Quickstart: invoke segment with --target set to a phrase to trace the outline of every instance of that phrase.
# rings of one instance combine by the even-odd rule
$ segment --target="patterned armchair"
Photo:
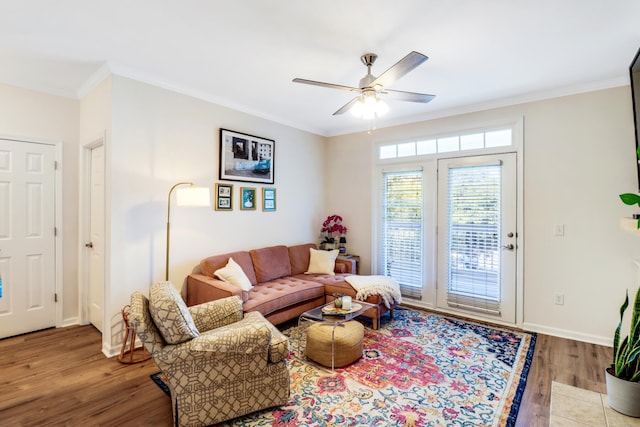
[[[131,295],[130,323],[139,338],[166,377],[171,394],[174,424],[182,426],[210,425],[263,409],[286,404],[289,396],[289,372],[285,361],[289,350],[288,339],[257,312],[246,313],[243,318],[242,301],[237,297],[230,297],[187,308],[174,286],[168,282],[153,285],[149,299],[137,291]]]

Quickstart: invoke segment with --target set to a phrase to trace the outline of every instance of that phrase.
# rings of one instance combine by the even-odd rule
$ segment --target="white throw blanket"
[[[391,309],[393,305],[402,303],[402,298],[399,286],[396,280],[388,276],[374,275],[370,276],[362,275],[350,275],[344,279],[357,291],[356,300],[363,300],[372,295],[380,295],[386,307]]]

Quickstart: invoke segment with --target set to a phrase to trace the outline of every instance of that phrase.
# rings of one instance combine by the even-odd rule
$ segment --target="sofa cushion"
[[[287,307],[294,306],[305,301],[325,296],[325,290],[324,285],[318,282],[305,280],[299,278],[285,277],[256,285],[249,294],[249,299],[243,305],[244,312],[258,311],[265,316]]]
[[[302,274],[308,270],[309,265],[310,253],[310,249],[317,249],[316,245],[312,243],[297,245],[288,247],[290,263],[291,267],[291,275],[295,275]]]
[[[334,275],[335,261],[339,253],[339,249],[327,251],[310,248],[310,260],[308,269],[304,274],[321,274]]]
[[[257,282],[261,283],[291,275],[291,270],[288,250],[286,246],[281,245],[252,250],[249,252],[253,262],[253,266],[256,276]]]
[[[222,280],[228,283],[238,287],[245,291],[250,291],[253,286],[248,278],[240,266],[231,257],[228,262],[226,266],[222,268],[215,271],[213,274]]]
[[[152,285],[150,292],[149,305],[149,310],[155,324],[165,341],[169,344],[178,344],[196,338],[200,335],[196,327],[192,317],[185,303],[177,290],[171,282],[161,282]]]
[[[248,251],[240,251],[209,257],[202,260],[200,264],[202,273],[210,277],[215,277],[215,271],[225,267],[231,257],[242,269],[251,283],[254,286],[258,283],[256,277],[251,257]]]

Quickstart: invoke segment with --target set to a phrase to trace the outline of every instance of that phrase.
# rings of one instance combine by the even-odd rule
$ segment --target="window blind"
[[[448,170],[448,264],[447,303],[451,306],[480,311],[490,314],[500,315],[501,289],[500,269],[501,179],[502,165],[493,165],[453,167]]]
[[[422,267],[423,239],[423,188],[422,170],[417,171],[383,172],[382,241],[381,250],[381,257],[384,274],[394,278],[399,284],[402,295],[414,299],[422,299],[423,274]]]

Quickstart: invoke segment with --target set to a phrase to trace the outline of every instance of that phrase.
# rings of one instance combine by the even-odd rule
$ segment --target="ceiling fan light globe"
[[[351,114],[359,118],[361,118],[363,114],[364,106],[363,101],[359,100],[351,107],[350,112]]]
[[[378,100],[376,104],[376,109],[375,113],[378,117],[384,115],[389,111],[389,107],[388,106],[383,100],[379,99]]]
[[[371,93],[369,94],[365,94],[364,101],[364,106],[365,110],[375,110],[378,99],[375,95],[375,93]]]

